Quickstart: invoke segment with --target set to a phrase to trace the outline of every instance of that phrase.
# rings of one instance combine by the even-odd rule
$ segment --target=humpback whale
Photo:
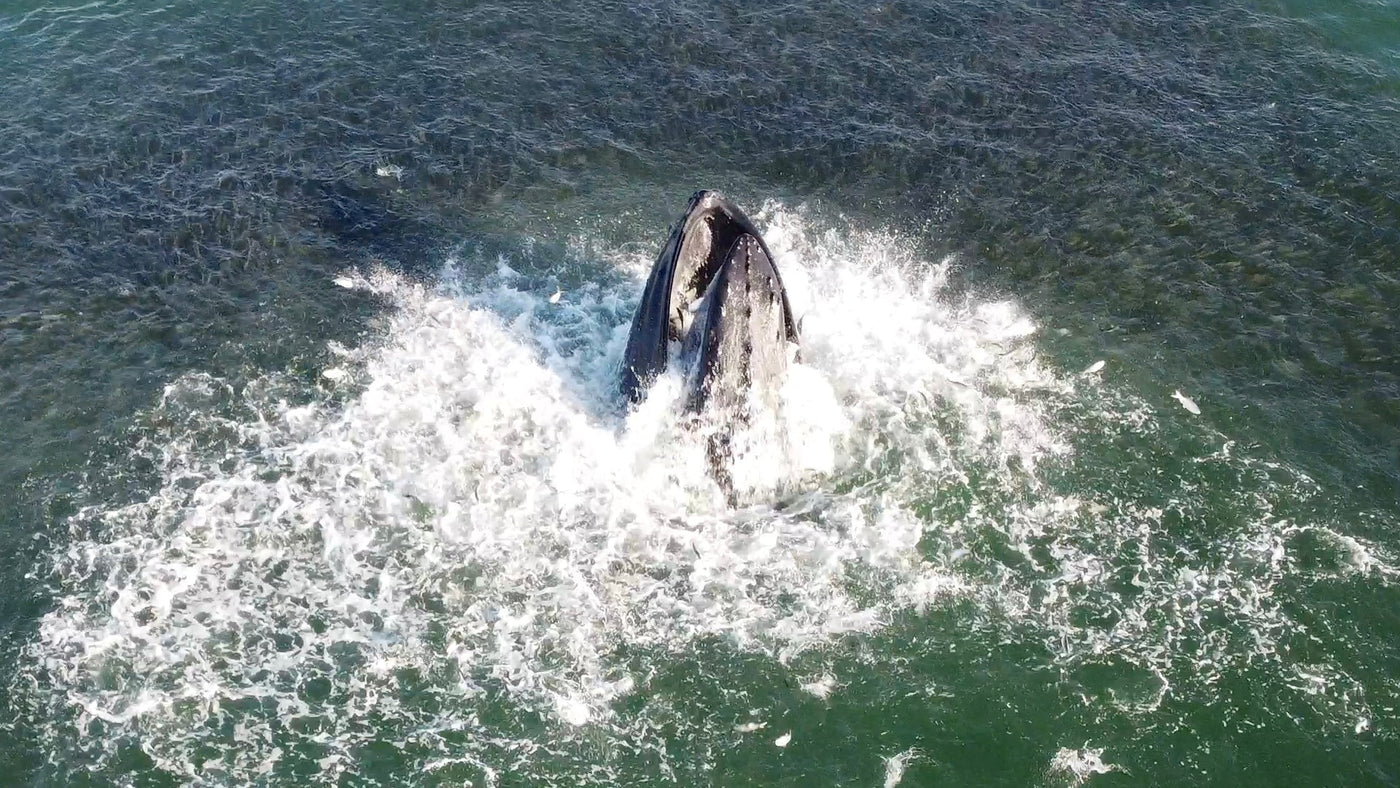
[[[746,421],[750,404],[762,401],[774,407],[787,369],[789,344],[796,346],[799,338],[788,297],[770,251],[754,224],[737,206],[713,191],[702,190],[693,195],[651,270],[631,326],[621,371],[621,391],[630,403],[642,401],[650,384],[678,357],[686,376],[683,408],[689,413],[709,416],[718,430],[710,436],[711,466],[722,487],[733,492],[725,467],[732,428]]]

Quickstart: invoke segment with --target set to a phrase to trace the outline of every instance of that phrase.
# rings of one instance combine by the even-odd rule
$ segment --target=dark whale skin
[[[692,196],[684,214],[674,226],[649,276],[632,323],[622,363],[619,389],[629,403],[641,402],[649,385],[667,368],[670,342],[697,343],[688,337],[703,312],[715,337],[700,346],[693,370],[704,370],[698,380],[693,379],[687,402],[688,410],[703,406],[718,393],[726,398],[737,391],[726,392],[709,376],[719,374],[730,388],[750,386],[752,375],[732,375],[734,365],[748,362],[710,357],[733,345],[740,333],[738,326],[713,325],[717,319],[721,325],[742,311],[733,283],[748,280],[727,269],[727,264],[762,273],[766,284],[753,290],[757,297],[778,304],[779,337],[759,337],[759,358],[768,358],[769,342],[785,353],[784,342],[798,343],[799,337],[788,298],[770,252],[754,224],[738,207],[714,191],[702,190]],[[713,296],[721,300],[725,307],[715,310],[705,301]],[[720,291],[711,287],[718,278],[729,284]]]

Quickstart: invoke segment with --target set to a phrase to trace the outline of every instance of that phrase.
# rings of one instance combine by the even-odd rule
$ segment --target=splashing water
[[[1083,785],[1093,776],[1117,771],[1118,767],[1102,760],[1103,750],[1085,747],[1077,750],[1062,748],[1056,752],[1049,767],[1049,774],[1058,778],[1064,784],[1071,786]]]
[[[635,413],[619,413],[612,382],[635,294],[588,286],[562,304],[530,289],[505,265],[477,283],[463,282],[454,259],[431,289],[379,272],[347,283],[376,291],[396,304],[380,339],[350,351],[320,379],[332,393],[297,406],[267,392],[278,388],[191,375],[172,383],[150,417],[166,483],[147,500],[128,507],[87,510],[75,519],[75,539],[54,558],[64,598],[43,624],[33,650],[63,725],[52,729],[105,760],[133,742],[159,768],[184,778],[315,775],[327,781],[356,764],[375,739],[485,779],[551,740],[630,736],[614,704],[646,680],[622,654],[682,652],[707,636],[781,661],[847,633],[872,631],[909,595],[959,587],[919,555],[920,521],[878,481],[889,464],[910,462],[934,476],[957,475],[961,455],[999,463],[1059,449],[1035,410],[1014,396],[1055,382],[1035,364],[990,348],[1031,334],[1030,322],[1009,303],[950,305],[939,302],[948,263],[918,273],[896,237],[811,237],[797,216],[774,207],[769,236],[805,312],[805,357],[785,391],[785,440],[744,457],[745,478],[759,477],[744,508],[729,510],[706,472],[703,448],[675,419],[679,379],[668,375]],[[960,427],[959,443],[930,424],[937,410]],[[890,597],[868,593],[884,584],[906,589]]]
[[[144,502],[83,510],[52,562],[59,597],[29,650],[33,666],[19,680],[54,752],[85,767],[154,768],[193,782],[331,783],[347,774],[393,782],[383,749],[418,774],[491,785],[503,775],[597,785],[647,775],[703,774],[733,726],[688,722],[654,677],[668,660],[706,660],[707,645],[785,665],[885,628],[893,617],[964,599],[1024,622],[1077,681],[1092,660],[1121,660],[1137,680],[1112,697],[1113,708],[1151,715],[1182,673],[1169,650],[1191,642],[1192,616],[1221,615],[1263,639],[1242,658],[1266,651],[1287,616],[1267,601],[1290,531],[1269,521],[1229,541],[1228,560],[1206,573],[1152,554],[1163,512],[1142,510],[1127,492],[1108,505],[1048,490],[1041,467],[1071,465],[1071,442],[1063,433],[1085,407],[1107,407],[1098,427],[1136,431],[1154,423],[1139,400],[1085,391],[1035,358],[1035,325],[1014,302],[947,296],[951,262],[923,263],[899,235],[812,230],[799,212],[770,204],[758,215],[803,323],[803,358],[785,387],[780,440],[752,440],[736,477],[749,480],[742,506],[731,509],[709,475],[703,444],[677,418],[680,376],[664,375],[640,408],[624,413],[615,396],[615,375],[646,260],[620,261],[635,277],[616,288],[587,284],[561,299],[502,264],[470,281],[460,270],[485,261],[452,259],[431,288],[385,272],[348,273],[333,284],[372,289],[395,305],[380,334],[323,371],[314,391],[276,375],[238,383],[196,373],[172,382],[151,414],[143,451],[160,460],[163,484]],[[1385,558],[1353,538],[1335,539],[1348,571],[1384,571]],[[1139,592],[1121,594],[1103,583],[1133,542]],[[797,677],[821,701],[843,686],[840,676]],[[886,763],[886,785],[901,780],[913,749]],[[692,762],[680,762],[671,743],[686,738]],[[1107,625],[1082,613],[1112,607]],[[1217,655],[1207,638],[1191,657]],[[1321,681],[1346,681],[1322,665]]]
[[[894,788],[901,782],[910,762],[919,756],[919,751],[915,748],[911,748],[884,758],[884,773],[883,788]]]

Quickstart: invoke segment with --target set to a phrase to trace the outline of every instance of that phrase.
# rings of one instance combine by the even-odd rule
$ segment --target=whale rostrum
[[[766,389],[780,384],[787,363],[787,344],[800,341],[787,294],[768,247],[750,219],[735,205],[713,191],[699,191],[692,197],[683,216],[677,222],[650,273],[629,334],[621,372],[621,391],[629,402],[642,401],[649,385],[670,363],[673,343],[680,343],[687,374],[686,409],[699,412],[713,405],[732,405],[757,385]]]
[[[733,503],[735,496],[730,459],[735,430],[749,423],[756,406],[777,410],[791,350],[798,348],[798,327],[772,254],[753,223],[736,206],[713,191],[699,191],[691,199],[651,271],[631,327],[621,372],[621,391],[630,403],[641,402],[652,382],[676,359],[685,373],[683,410],[698,417],[706,430],[708,457],[712,475]]]

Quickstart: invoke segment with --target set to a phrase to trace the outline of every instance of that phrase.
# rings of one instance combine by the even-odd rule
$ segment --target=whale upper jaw
[[[634,404],[644,398],[648,386],[669,365],[671,342],[683,344],[682,358],[688,368],[686,409],[696,412],[739,402],[753,391],[768,392],[780,387],[789,343],[798,343],[797,328],[786,293],[771,254],[755,226],[739,208],[713,191],[696,191],[683,215],[673,228],[649,276],[631,328],[623,360],[620,387],[625,398]]]

